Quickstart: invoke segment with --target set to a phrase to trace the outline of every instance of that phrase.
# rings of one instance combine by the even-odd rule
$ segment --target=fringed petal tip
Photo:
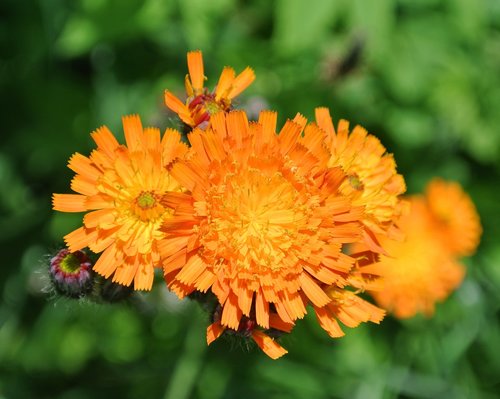
[[[77,194],[58,194],[54,193],[52,196],[52,206],[53,210],[64,212],[84,212],[88,209],[86,203],[87,197],[83,195]]]
[[[228,97],[230,100],[242,93],[246,88],[248,88],[255,79],[255,74],[252,68],[246,67],[234,80],[232,86],[228,94]]]

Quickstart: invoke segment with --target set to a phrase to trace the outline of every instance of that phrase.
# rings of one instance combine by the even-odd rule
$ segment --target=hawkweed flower
[[[72,253],[66,249],[61,249],[49,260],[49,273],[52,284],[56,292],[62,295],[72,298],[80,298],[85,296],[92,291],[94,283],[94,278],[92,268],[92,263],[88,256],[82,251],[76,251]]]
[[[305,119],[299,115],[292,121],[288,121],[276,135],[276,112],[261,112],[258,122],[249,123],[243,111],[233,111],[228,114],[221,112],[212,116],[210,126],[204,131],[195,128],[188,136],[191,146],[190,154],[169,168],[171,174],[187,191],[166,194],[162,203],[176,212],[162,224],[166,235],[158,247],[163,255],[164,274],[169,287],[181,298],[196,291],[213,293],[222,307],[220,320],[208,330],[209,337],[217,337],[222,329],[240,330],[241,321],[250,318],[259,327],[256,341],[262,338],[263,331],[272,328],[272,319],[291,325],[304,316],[307,304],[312,304],[327,331],[331,329],[330,323],[344,308],[323,309],[335,299],[328,293],[332,286],[342,291],[348,283],[349,274],[355,260],[342,252],[343,244],[361,241],[364,207],[352,205],[352,197],[342,194],[341,187],[347,177],[340,167],[327,167],[328,152],[324,146],[315,145],[318,137],[309,130],[302,135]],[[374,309],[359,310],[360,304],[352,301],[348,304],[363,314],[359,317],[352,311],[353,317],[360,321],[379,320],[378,316],[367,315]],[[269,343],[268,339],[261,347],[267,348]],[[330,335],[338,335],[336,328]]]
[[[405,236],[405,240],[399,241],[382,238],[381,242],[389,255],[380,255],[378,267],[382,276],[382,288],[371,293],[378,304],[400,318],[409,318],[420,312],[428,316],[433,315],[436,302],[443,301],[462,282],[465,272],[464,266],[458,262],[457,255],[465,253],[471,254],[477,246],[481,229],[478,216],[470,199],[456,183],[447,183],[441,180],[434,180],[428,186],[426,196],[414,196],[409,198],[410,211],[401,217],[398,224]],[[458,242],[450,241],[453,237],[457,237]],[[470,230],[463,230],[465,226]]]
[[[329,158],[326,163],[330,167],[340,167],[347,176],[341,185],[340,190],[343,194],[353,197],[353,205],[364,207],[365,211],[362,221],[364,226],[363,235],[366,243],[373,252],[385,252],[377,241],[376,236],[387,235],[394,239],[400,236],[394,223],[401,209],[400,196],[405,192],[406,188],[403,177],[396,172],[396,165],[393,155],[387,153],[385,148],[376,137],[370,134],[360,126],[356,126],[350,133],[348,120],[340,120],[335,130],[328,108],[317,108],[315,112],[317,125],[326,133],[320,140],[329,148]]]
[[[143,128],[139,116],[127,116],[122,119],[127,146],[120,145],[108,128],[102,127],[91,134],[98,147],[87,157],[77,153],[72,156],[68,165],[76,174],[71,183],[71,187],[77,194],[53,194],[53,208],[58,211],[67,212],[87,212],[83,218],[83,226],[63,237],[71,253],[87,247],[95,253],[102,253],[92,269],[107,278],[113,275],[112,281],[127,286],[133,283],[136,290],[151,290],[154,274],[154,267],[160,266],[160,255],[157,243],[165,237],[165,233],[160,230],[161,225],[173,213],[160,202],[163,195],[172,191],[181,191],[181,187],[166,169],[187,151],[186,145],[180,142],[180,133],[168,128],[162,139],[157,128]]]
[[[206,128],[209,120],[212,115],[220,111],[230,111],[232,100],[247,88],[255,79],[255,75],[252,69],[248,67],[243,70],[239,75],[236,75],[234,69],[230,67],[225,67],[222,72],[215,88],[212,92],[203,86],[205,79],[203,60],[201,51],[192,51],[187,54],[188,69],[189,73],[185,79],[185,84],[187,99],[185,104],[168,90],[165,91],[165,103],[167,107],[177,114],[184,123],[192,128],[197,127]]]

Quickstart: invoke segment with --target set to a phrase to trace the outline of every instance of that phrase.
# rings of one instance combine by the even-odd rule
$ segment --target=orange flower
[[[349,133],[349,122],[345,120],[340,120],[336,132],[328,108],[316,108],[316,123],[326,134],[325,142],[330,151],[328,162],[328,167],[341,167],[348,177],[342,184],[340,190],[346,195],[354,196],[354,206],[365,206],[365,215],[363,219],[365,240],[370,249],[376,252],[384,252],[375,239],[375,235],[388,235],[395,238],[398,234],[393,224],[401,209],[399,196],[405,192],[406,188],[403,177],[396,173],[396,164],[392,155],[386,153],[386,149],[375,136],[368,134],[364,128],[357,126]]]
[[[169,129],[160,141],[160,131],[155,128],[143,129],[138,116],[123,117],[123,125],[128,148],[119,144],[107,127],[101,127],[91,134],[98,147],[88,158],[77,153],[71,157],[68,167],[76,173],[70,187],[79,194],[53,194],[53,209],[64,212],[82,212],[91,211],[84,216],[82,227],[65,236],[65,240],[71,253],[88,246],[95,254],[104,251],[92,269],[107,278],[113,273],[113,281],[128,286],[134,281],[134,288],[138,290],[151,290],[154,275],[153,267],[160,265],[160,255],[157,247],[159,241],[166,235],[159,228],[172,212],[159,201],[166,192],[181,190],[180,186],[167,171],[166,167],[187,151],[186,145],[180,142],[180,134],[176,131]]]
[[[220,111],[227,111],[231,109],[231,101],[248,87],[252,83],[255,78],[255,74],[251,68],[247,67],[237,77],[233,68],[229,67],[225,67],[222,72],[217,85],[213,92],[209,92],[204,86],[204,69],[202,55],[202,51],[193,51],[187,53],[187,58],[189,74],[186,75],[185,84],[186,92],[188,97],[185,104],[169,91],[165,91],[165,100],[166,106],[178,115],[184,123],[192,128],[197,127],[204,128],[207,126],[210,116]]]
[[[427,204],[429,209],[432,214],[435,221],[435,225],[444,241],[447,248],[454,254],[461,256],[468,256],[473,254],[477,248],[482,230],[478,214],[473,203],[470,198],[462,189],[458,183],[449,182],[436,178],[429,183],[426,190]]]
[[[169,287],[181,298],[195,291],[213,292],[222,306],[221,316],[216,328],[238,330],[243,317],[249,318],[264,330],[270,328],[274,313],[282,323],[292,324],[305,315],[307,303],[311,303],[317,311],[334,301],[325,287],[336,287],[342,292],[355,260],[342,253],[343,244],[361,240],[361,219],[364,208],[352,206],[351,199],[339,190],[346,177],[340,168],[328,168],[320,159],[327,159],[325,147],[312,145],[318,136],[309,129],[301,139],[305,119],[300,115],[285,124],[280,133],[276,134],[276,112],[261,112],[258,123],[249,123],[243,111],[215,114],[207,131],[195,129],[188,137],[192,147],[190,155],[171,167],[170,174],[190,191],[165,195],[164,204],[176,210],[173,217],[166,220],[163,229],[167,234],[159,249],[169,255],[163,263],[165,276]],[[371,310],[349,298],[351,309],[356,308],[353,317],[360,321],[372,320]],[[330,329],[326,322],[342,311],[349,312],[345,307],[331,310],[321,316],[325,329]],[[269,345],[263,343],[261,347],[266,351]],[[257,340],[263,337],[259,331]]]
[[[390,255],[380,255],[379,268],[383,277],[382,289],[371,292],[380,306],[394,313],[396,317],[402,318],[413,317],[418,311],[432,316],[436,302],[444,300],[450,293],[460,285],[466,271],[456,258],[456,253],[470,253],[477,247],[480,229],[479,220],[471,201],[457,183],[446,183],[440,180],[435,180],[428,185],[427,198],[416,196],[410,198],[410,212],[400,218],[399,226],[406,237],[404,241],[395,241],[384,238],[381,243]],[[450,246],[450,242],[458,244]]]

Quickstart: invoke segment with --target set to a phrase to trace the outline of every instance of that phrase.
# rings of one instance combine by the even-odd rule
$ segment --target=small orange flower
[[[382,245],[390,255],[380,255],[379,269],[383,277],[381,289],[372,292],[374,298],[380,306],[394,313],[395,317],[404,318],[413,317],[418,311],[432,316],[436,302],[444,300],[463,280],[465,269],[456,259],[457,253],[464,253],[465,247],[468,253],[472,253],[478,244],[480,228],[479,219],[469,198],[456,183],[446,183],[441,180],[434,180],[428,186],[427,197],[417,196],[410,197],[410,212],[402,216],[399,222],[399,226],[406,237],[402,242],[383,238]],[[457,246],[449,245],[454,236],[459,240]],[[461,240],[461,233],[467,239]],[[464,216],[464,221],[459,220]]]
[[[217,85],[213,92],[209,92],[204,86],[204,79],[205,81],[202,51],[193,51],[187,53],[187,58],[189,74],[186,75],[185,84],[186,92],[188,97],[185,104],[169,91],[165,91],[165,102],[166,106],[178,115],[184,123],[192,128],[197,127],[204,128],[207,126],[210,116],[220,111],[229,111],[231,108],[231,101],[248,87],[252,83],[255,78],[255,74],[251,68],[247,67],[237,77],[233,68],[229,67],[225,67],[222,72]]]
[[[88,212],[83,219],[83,226],[64,237],[70,251],[74,252],[88,246],[95,254],[104,251],[92,269],[106,277],[113,275],[113,281],[128,286],[133,282],[136,290],[151,290],[154,275],[153,268],[160,265],[160,255],[157,247],[159,242],[166,235],[159,228],[172,212],[161,203],[161,199],[164,194],[171,191],[180,191],[181,187],[165,169],[177,158],[187,153],[187,145],[180,143],[180,133],[169,128],[161,140],[159,130],[155,128],[143,128],[138,116],[123,117],[123,124],[127,146],[120,145],[107,127],[101,127],[91,134],[98,147],[88,158],[77,153],[71,157],[68,167],[76,173],[70,187],[79,194],[53,194],[53,208],[58,211],[67,212]]]
[[[434,218],[436,229],[440,230],[440,235],[446,243],[446,247],[454,254],[461,256],[468,256],[474,253],[479,243],[480,236],[482,231],[480,221],[475,207],[469,196],[465,193],[458,183],[452,182],[447,182],[441,179],[436,178],[429,183],[426,190],[427,205]]]
[[[354,205],[365,207],[365,215],[363,219],[365,240],[370,249],[377,252],[384,252],[375,239],[375,235],[389,235],[396,238],[398,232],[394,225],[400,210],[400,195],[404,193],[406,189],[403,177],[396,172],[396,164],[392,155],[386,153],[386,149],[375,136],[368,134],[364,128],[357,126],[349,133],[349,122],[345,120],[340,120],[336,131],[330,115],[328,108],[316,108],[316,124],[327,134],[323,139],[330,152],[328,167],[340,167],[348,177],[341,185],[341,191],[346,195],[354,196]]]
[[[380,310],[375,312],[353,293],[343,293],[354,259],[342,253],[343,244],[360,241],[363,207],[352,206],[351,198],[343,194],[340,189],[346,177],[340,168],[328,168],[320,159],[328,159],[325,147],[313,145],[317,137],[309,130],[302,135],[304,118],[299,115],[282,128],[280,134],[276,134],[276,112],[261,112],[258,123],[249,123],[244,112],[234,111],[228,114],[223,112],[213,115],[207,131],[196,129],[187,136],[193,148],[187,157],[172,166],[169,173],[189,191],[182,193],[172,193],[165,196],[164,205],[175,209],[174,215],[165,221],[163,230],[167,235],[160,245],[160,250],[172,255],[164,258],[164,273],[169,287],[181,298],[195,291],[213,292],[222,307],[220,320],[208,332],[215,337],[224,329],[238,330],[243,317],[249,318],[264,330],[269,329],[274,315],[289,326],[304,316],[309,302],[321,315],[322,325],[330,332],[330,321],[342,313],[342,320],[353,326],[356,321],[380,320]],[[253,339],[272,357],[279,354],[259,329]],[[330,303],[337,304],[326,312],[321,310]]]

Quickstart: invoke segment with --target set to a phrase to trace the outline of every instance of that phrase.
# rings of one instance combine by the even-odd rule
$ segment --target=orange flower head
[[[53,194],[53,209],[64,212],[87,212],[83,219],[83,226],[64,237],[70,251],[74,252],[88,246],[95,253],[103,252],[93,268],[98,273],[106,277],[113,275],[113,281],[126,286],[133,283],[136,290],[151,290],[154,275],[153,268],[160,265],[160,254],[158,250],[158,243],[166,234],[160,230],[162,224],[173,212],[161,203],[162,195],[172,191],[181,191],[180,185],[168,172],[166,167],[187,152],[187,146],[180,142],[180,133],[169,128],[161,140],[159,129],[153,128],[143,128],[139,116],[128,116],[123,118],[123,124],[127,146],[120,145],[107,127],[101,127],[91,134],[98,147],[89,157],[77,153],[71,157],[68,167],[76,173],[70,186],[77,194]]]
[[[174,215],[165,221],[163,231],[168,232],[160,247],[170,256],[163,261],[165,277],[169,287],[181,298],[195,291],[206,292],[210,290],[217,298],[222,308],[220,320],[216,326],[218,333],[222,329],[238,330],[243,316],[252,319],[264,330],[270,328],[274,313],[280,322],[291,325],[306,314],[306,304],[311,303],[315,309],[321,309],[333,301],[325,287],[335,287],[342,291],[355,260],[342,253],[343,244],[360,241],[363,207],[353,206],[350,197],[342,194],[341,187],[347,177],[340,168],[327,168],[325,148],[312,145],[317,136],[303,131],[304,119],[300,114],[292,121],[288,121],[276,135],[276,112],[262,112],[257,123],[248,123],[245,112],[234,111],[214,115],[207,130],[194,129],[188,137],[192,146],[190,154],[171,168],[170,172],[188,191],[184,193],[172,193],[165,196],[165,205],[176,210]],[[336,316],[335,309],[322,317],[329,320]],[[268,339],[261,347],[268,348]],[[263,338],[259,330],[257,339]]]
[[[247,67],[240,74],[236,76],[234,69],[230,67],[225,67],[222,72],[217,85],[213,92],[208,91],[204,86],[204,79],[205,81],[203,60],[201,51],[192,51],[187,53],[187,59],[189,74],[186,75],[185,84],[186,92],[188,97],[185,104],[169,91],[165,91],[165,103],[167,107],[177,114],[184,123],[192,128],[197,127],[206,128],[211,116],[220,111],[229,111],[231,108],[231,101],[248,87],[252,83],[255,78],[255,74],[251,68]]]
[[[417,196],[410,197],[410,211],[400,218],[399,225],[406,238],[400,242],[383,237],[382,244],[390,255],[380,255],[380,260],[377,266],[383,278],[381,288],[371,293],[380,306],[392,312],[399,318],[409,318],[420,312],[429,316],[433,314],[436,302],[444,300],[463,280],[465,269],[457,260],[457,255],[472,252],[477,245],[480,229],[478,217],[470,200],[457,184],[434,179],[427,188],[427,197]]]
[[[426,191],[427,204],[435,222],[436,228],[445,242],[445,246],[454,254],[460,256],[468,256],[473,254],[477,248],[482,231],[479,216],[473,203],[470,198],[463,190],[458,183],[452,182],[447,182],[438,178],[434,178],[428,185]]]
[[[325,133],[324,141],[329,149],[328,167],[341,167],[347,177],[340,187],[343,194],[354,196],[354,205],[365,207],[365,215],[363,219],[365,240],[372,251],[383,252],[374,235],[388,235],[395,238],[399,233],[394,224],[399,214],[401,209],[399,196],[405,192],[406,188],[403,177],[396,172],[396,165],[392,154],[387,154],[385,148],[376,137],[368,133],[364,128],[357,126],[349,133],[349,122],[345,120],[340,120],[336,131],[330,115],[328,108],[316,108],[316,123]]]

